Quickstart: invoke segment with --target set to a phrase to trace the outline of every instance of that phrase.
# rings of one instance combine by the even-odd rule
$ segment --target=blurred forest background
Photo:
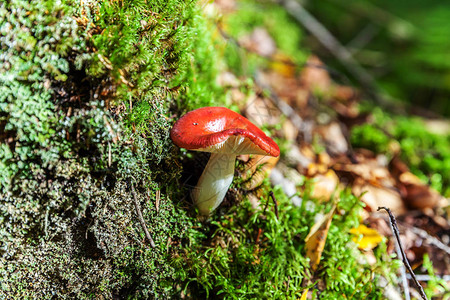
[[[360,63],[376,80],[379,85],[389,96],[398,101],[409,103],[413,106],[411,111],[420,114],[435,113],[442,116],[450,116],[450,27],[450,5],[442,1],[421,1],[417,0],[407,1],[354,1],[326,0],[324,1],[306,1],[305,6],[352,54],[356,61]],[[330,52],[326,51],[313,39],[309,39],[308,45],[330,65],[346,73],[346,71]]]

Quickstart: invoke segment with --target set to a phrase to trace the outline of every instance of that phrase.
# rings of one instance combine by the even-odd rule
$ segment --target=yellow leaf
[[[374,229],[369,228],[366,226],[361,224],[356,228],[352,228],[350,231],[351,234],[355,235],[352,239],[358,246],[359,249],[366,250],[370,250],[374,248],[382,241],[383,237]]]
[[[306,300],[307,298],[308,293],[309,289],[305,289],[301,296],[300,300]]]

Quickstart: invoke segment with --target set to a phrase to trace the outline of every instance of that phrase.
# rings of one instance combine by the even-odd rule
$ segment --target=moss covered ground
[[[185,112],[203,106],[228,105],[229,93],[215,83],[219,68],[228,68],[239,74],[251,74],[252,68],[242,69],[239,51],[222,42],[212,20],[205,16],[200,5],[192,1],[94,1],[51,0],[39,1],[11,0],[0,4],[0,298],[15,299],[85,298],[108,299],[155,299],[176,298],[273,299],[298,298],[306,288],[312,288],[314,298],[336,299],[343,295],[352,298],[382,298],[383,291],[378,281],[380,276],[393,280],[392,262],[380,245],[377,265],[366,264],[347,230],[358,225],[362,203],[348,192],[342,192],[319,270],[312,275],[305,253],[304,240],[317,213],[328,211],[332,206],[303,195],[305,206],[295,207],[279,187],[273,189],[279,204],[279,220],[274,213],[272,201],[265,210],[254,211],[244,196],[232,196],[232,205],[223,208],[207,222],[199,221],[189,199],[185,173],[195,164],[198,157],[177,148],[170,142],[169,131],[174,121]],[[270,22],[282,25],[273,27],[279,48],[299,63],[305,59],[307,53],[294,50],[303,35],[279,7],[272,5],[270,14],[263,16],[251,13],[253,2],[245,2],[246,8],[238,18],[247,22],[251,28]],[[156,245],[153,249],[146,239],[133,203],[133,188],[141,207],[144,219]],[[242,30],[231,17],[227,26],[233,36]],[[278,32],[287,26],[292,32],[291,39],[284,39]],[[272,189],[267,179],[261,188],[264,196]],[[263,206],[268,201],[265,196],[261,199]]]
[[[11,1],[1,3],[1,67],[0,118],[1,136],[0,251],[1,297],[32,298],[68,297],[75,298],[104,298],[136,296],[143,297],[162,297],[170,294],[175,269],[167,262],[168,241],[182,239],[190,223],[186,210],[179,209],[179,198],[184,192],[177,187],[177,177],[180,171],[175,150],[169,138],[172,116],[196,107],[211,105],[214,98],[220,100],[214,80],[214,52],[207,49],[213,46],[198,7],[190,1],[153,2],[139,1],[120,2],[112,1]],[[145,219],[157,245],[153,250],[147,245],[133,205],[131,185],[136,188]],[[157,194],[159,204],[155,211]]]

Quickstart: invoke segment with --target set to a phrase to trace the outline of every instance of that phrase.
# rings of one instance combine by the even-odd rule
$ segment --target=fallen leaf
[[[324,174],[318,174],[313,177],[314,186],[311,195],[312,199],[313,198],[319,199],[327,201],[334,194],[339,183],[339,179],[336,174],[333,170],[329,170]]]
[[[356,99],[357,93],[355,89],[355,88],[348,86],[336,86],[334,90],[334,98],[335,98],[340,102],[338,103],[342,103],[346,104],[349,109],[351,109],[351,114],[352,116],[356,116],[359,111],[357,107],[358,105],[357,101],[353,101]]]
[[[410,172],[408,167],[397,157],[392,159],[390,165],[392,174],[396,180],[396,184],[406,205],[414,209],[420,209],[422,210],[436,207],[442,198],[440,194],[429,186],[421,181],[418,177]]]
[[[324,93],[329,91],[331,87],[331,80],[329,74],[324,65],[319,58],[313,55],[314,56],[309,57],[306,63],[306,67],[303,70],[301,74],[301,82],[306,89],[310,91]]]
[[[271,87],[278,97],[284,101],[294,109],[298,114],[303,116],[309,111],[308,106],[309,91],[300,86],[299,78],[294,77],[294,74],[281,74],[276,71],[272,71],[267,73],[263,73],[261,77],[261,81],[265,84]]]
[[[248,35],[239,38],[239,42],[241,46],[248,50],[256,53],[260,55],[265,57],[269,57],[273,55],[277,50],[275,42],[265,28],[261,27],[257,27]]]
[[[309,289],[308,288],[304,290],[301,296],[300,300],[306,300],[307,298]]]
[[[360,196],[362,201],[367,205],[366,208],[370,211],[375,211],[382,206],[389,207],[394,214],[400,215],[406,212],[406,208],[399,193],[395,189],[391,188],[381,187],[375,186],[368,184],[357,184],[359,183],[353,185],[352,189],[353,195]]]
[[[296,142],[297,137],[299,132],[298,128],[288,119],[282,123],[282,134],[287,141],[292,142]]]
[[[318,174],[323,174],[328,171],[328,166],[320,163],[310,163],[307,168],[306,173],[307,176],[312,177],[313,177]]]
[[[315,271],[319,264],[322,253],[323,252],[327,236],[332,219],[336,208],[336,203],[330,211],[326,214],[318,221],[312,226],[310,231],[308,235],[305,239],[306,245],[306,255],[310,260],[310,264],[313,271]]]
[[[327,152],[335,155],[340,154],[346,153],[348,150],[348,143],[340,124],[337,122],[331,122],[330,124],[319,126],[317,126],[316,131],[322,138],[325,143],[327,148]]]
[[[354,235],[355,235],[352,239],[358,246],[359,249],[364,250],[371,250],[377,246],[383,239],[383,238],[375,229],[369,228],[366,226],[362,224],[361,224],[356,228],[354,228],[350,229],[350,233]]]

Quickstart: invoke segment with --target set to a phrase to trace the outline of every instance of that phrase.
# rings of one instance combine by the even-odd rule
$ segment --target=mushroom
[[[201,215],[208,215],[218,207],[223,200],[228,189],[233,179],[236,156],[242,154],[257,154],[275,156],[279,156],[280,152],[278,145],[261,130],[243,116],[229,109],[222,107],[204,107],[187,113],[175,123],[170,133],[171,140],[179,147],[197,151],[210,152],[211,156],[197,184],[192,193],[192,197]]]

